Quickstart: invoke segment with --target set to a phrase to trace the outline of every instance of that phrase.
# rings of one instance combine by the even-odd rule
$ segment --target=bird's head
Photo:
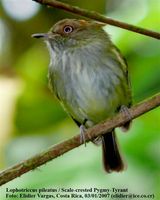
[[[53,50],[54,49],[64,49],[69,48],[80,47],[87,44],[92,43],[97,40],[100,40],[104,38],[102,37],[107,37],[102,28],[102,27],[106,24],[93,21],[89,21],[80,19],[63,19],[55,24],[50,30],[48,33],[43,33],[33,34],[32,36],[36,38],[44,38]]]

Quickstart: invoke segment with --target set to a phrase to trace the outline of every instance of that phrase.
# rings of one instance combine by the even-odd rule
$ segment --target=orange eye
[[[65,34],[66,33],[70,33],[73,32],[73,27],[69,25],[66,25],[63,30]]]

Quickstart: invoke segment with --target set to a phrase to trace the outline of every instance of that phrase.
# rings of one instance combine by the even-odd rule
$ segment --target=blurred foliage
[[[3,5],[6,0],[2,0],[0,4],[0,95],[6,95],[6,102],[2,105],[2,96],[0,96],[0,114],[4,105],[6,109],[11,108],[8,115],[8,120],[0,121],[1,126],[6,123],[9,128],[12,123],[11,128],[5,132],[0,128],[0,138],[3,138],[0,143],[1,153],[0,163],[4,168],[37,153],[51,145],[70,137],[79,131],[76,126],[63,110],[48,88],[47,73],[47,67],[49,63],[49,56],[46,48],[43,42],[31,38],[31,34],[38,32],[46,32],[57,21],[63,18],[77,18],[77,16],[67,13],[63,11],[42,6],[36,14],[27,20],[17,20],[9,16]],[[84,187],[117,188],[129,188],[129,193],[154,193],[156,196],[155,200],[160,200],[160,133],[160,109],[158,108],[134,120],[131,130],[126,134],[121,134],[120,130],[117,130],[119,139],[129,168],[124,173],[107,175],[103,171],[101,165],[101,149],[89,144],[84,148],[83,146],[70,152],[43,166],[38,170],[26,174],[21,177],[10,182],[3,186],[1,190],[3,195],[5,194],[5,187],[12,187],[29,188],[57,187],[62,186],[68,188],[73,187],[86,188]],[[121,50],[125,56],[128,62],[133,92],[134,102],[138,102],[160,91],[160,44],[158,40],[124,30],[114,27],[106,26],[106,30],[110,33],[112,39]],[[75,0],[65,0],[63,1],[81,7],[99,12],[113,18],[158,31],[160,31],[160,0],[121,0],[117,2],[116,0],[97,0],[93,1]],[[2,92],[4,86],[1,81],[2,77],[10,80],[14,83],[18,80],[18,84],[12,92],[18,95],[13,102],[14,95],[11,95],[11,90],[6,89]]]

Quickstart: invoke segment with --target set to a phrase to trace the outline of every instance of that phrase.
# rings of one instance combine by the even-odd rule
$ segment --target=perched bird
[[[66,111],[81,128],[82,129],[91,127],[100,122],[108,118],[113,116],[120,111],[126,110],[126,108],[131,106],[132,101],[130,84],[128,76],[128,69],[127,64],[120,52],[111,41],[109,36],[103,29],[104,24],[99,22],[82,20],[80,19],[65,19],[58,22],[52,27],[48,33],[42,33],[34,34],[33,37],[38,38],[44,38],[47,44],[50,54],[50,61],[48,77],[50,87],[61,103]],[[116,171],[118,172],[124,170],[124,164],[118,146],[116,139],[115,131],[113,130],[109,133],[107,133],[94,140],[94,143],[102,143],[104,168],[108,172]],[[123,129],[128,129],[130,122],[124,124]]]

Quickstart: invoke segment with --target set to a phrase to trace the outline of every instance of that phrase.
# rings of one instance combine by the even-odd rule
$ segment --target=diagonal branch
[[[20,176],[25,173],[30,171],[40,166],[57,157],[81,145],[80,140],[80,135],[76,135],[70,139],[55,145],[44,151],[24,161],[5,170],[0,173],[0,185],[2,185]],[[95,137],[99,135],[101,135],[112,130],[113,128],[118,127],[122,125],[128,121],[128,118],[122,113],[118,113],[115,117],[111,118],[106,121],[102,123],[98,124],[92,128],[88,129],[88,130],[85,135],[86,141],[87,142]],[[159,106],[160,106],[160,93],[158,93],[158,94],[149,99],[134,106],[128,110],[132,119],[136,118],[141,115]]]
[[[68,5],[70,4],[63,3],[59,1],[53,0],[32,0],[52,7],[53,7],[65,10],[65,11],[69,12],[82,16],[89,18],[115,26],[128,30],[134,32],[141,34],[158,39],[160,39],[160,33],[150,30],[146,29],[136,26],[126,23],[120,21],[105,17],[102,15],[94,11],[90,11],[74,6]]]

